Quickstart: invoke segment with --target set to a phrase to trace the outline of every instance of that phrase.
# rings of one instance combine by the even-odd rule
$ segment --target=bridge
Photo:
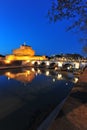
[[[64,68],[64,67],[68,69],[72,69],[70,68],[77,69],[82,69],[83,70],[87,65],[87,60],[42,60],[44,61],[37,60],[39,61],[34,60],[30,61],[28,60],[26,61],[22,61],[22,65],[27,66],[41,67],[52,68],[58,68],[56,67],[60,68]]]

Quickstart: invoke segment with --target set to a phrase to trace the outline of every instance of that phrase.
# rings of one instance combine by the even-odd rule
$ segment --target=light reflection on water
[[[59,72],[55,70],[47,70],[36,68],[38,69],[32,68],[28,68],[30,69],[18,69],[14,70],[16,69],[7,71],[1,71],[4,73],[1,75],[6,75],[4,76],[8,77],[8,80],[13,79],[17,80],[23,83],[25,83],[32,82],[32,81],[36,76],[40,75],[44,74],[42,75],[48,76],[52,78],[53,78],[53,82],[56,80],[71,80],[69,81],[74,82],[75,80],[75,84],[78,80],[78,77],[74,77],[72,73],[63,72]]]
[[[61,72],[50,70],[38,69],[31,68],[27,69],[23,68],[24,69],[16,69],[10,70],[4,71],[6,70],[0,71],[0,130],[28,130],[26,129],[32,130],[30,129],[35,130],[38,124],[42,123],[41,122],[52,110],[57,105],[68,95],[72,88],[75,82],[77,82],[78,78],[73,76],[71,73]],[[6,127],[7,125],[8,127],[8,128]]]

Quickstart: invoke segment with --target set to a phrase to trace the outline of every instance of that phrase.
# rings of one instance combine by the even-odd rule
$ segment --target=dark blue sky
[[[0,0],[0,54],[8,54],[12,52],[12,49],[18,48],[23,42],[25,42],[29,45],[35,50],[37,55],[39,54],[42,55],[48,55],[62,53],[82,53],[81,46],[82,46],[78,41],[78,36],[75,35],[71,32],[66,32],[65,29],[66,25],[67,27],[67,23],[65,22],[61,22],[54,24],[50,24],[47,18],[46,19],[47,12],[51,5],[51,0]]]

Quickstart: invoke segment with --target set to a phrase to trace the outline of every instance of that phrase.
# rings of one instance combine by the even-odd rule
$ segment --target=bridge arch
[[[62,69],[67,70],[71,70],[73,68],[73,64],[69,63],[65,63],[62,65]]]
[[[46,68],[46,62],[42,62],[39,66],[39,67],[44,68]]]
[[[37,67],[38,66],[38,62],[36,60],[34,63],[34,67]]]
[[[53,68],[58,67],[58,64],[53,62],[51,64],[50,62],[49,68]]]

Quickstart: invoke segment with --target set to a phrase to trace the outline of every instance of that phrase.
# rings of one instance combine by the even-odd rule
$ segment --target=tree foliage
[[[58,22],[56,21],[65,19],[70,20],[69,26],[68,26],[67,30],[75,29],[79,31],[78,32],[82,33],[82,34],[83,37],[80,39],[85,41],[86,48],[85,51],[87,50],[87,0],[52,0],[52,3],[51,8],[48,12],[48,14],[50,21]]]

